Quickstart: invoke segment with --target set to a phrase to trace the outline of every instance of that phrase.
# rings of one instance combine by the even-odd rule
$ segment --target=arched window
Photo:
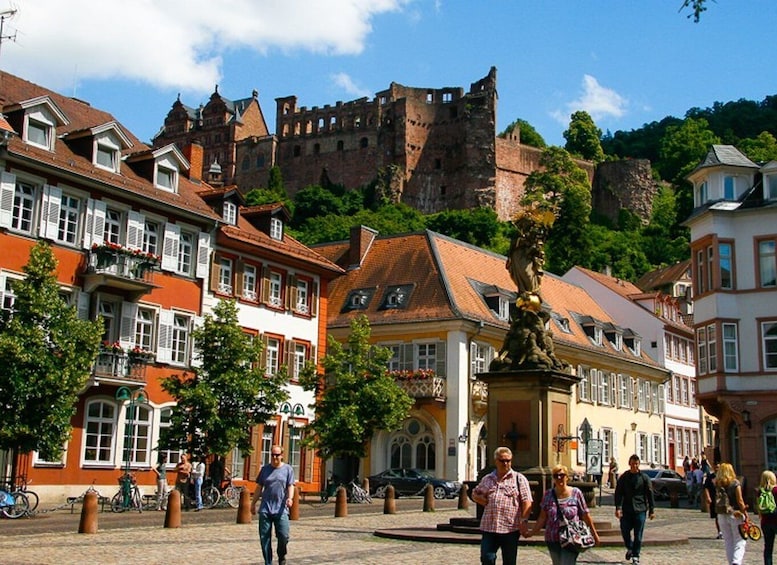
[[[404,424],[402,429],[394,433],[389,442],[389,459],[391,468],[415,468],[432,471],[436,470],[436,446],[432,430],[416,418],[411,418]]]

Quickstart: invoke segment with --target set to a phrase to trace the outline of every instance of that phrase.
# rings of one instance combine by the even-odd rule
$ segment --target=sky
[[[530,122],[549,144],[562,145],[571,113],[585,109],[602,131],[632,130],[667,116],[682,117],[688,109],[742,98],[759,101],[777,92],[777,67],[772,37],[777,26],[775,0],[712,0],[698,24],[681,9],[682,0],[207,0],[0,0],[3,21],[0,60],[1,69],[65,95],[74,96],[110,113],[141,140],[148,142],[159,130],[178,95],[191,108],[207,102],[217,85],[220,95],[233,100],[249,97],[255,89],[271,132],[275,131],[276,98],[295,95],[300,106],[312,107],[370,97],[394,83],[421,88],[463,87],[465,92],[493,66],[497,68],[497,133],[519,118]]]

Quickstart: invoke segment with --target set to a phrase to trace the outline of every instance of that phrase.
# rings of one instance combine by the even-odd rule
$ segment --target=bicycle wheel
[[[123,494],[120,489],[112,498],[111,503],[111,511],[115,513],[119,513],[124,511]]]
[[[135,486],[133,489],[131,496],[131,503],[132,509],[139,511],[137,512],[142,512],[143,508],[142,495],[139,488]]]
[[[203,508],[209,509],[214,507],[219,502],[220,496],[218,489],[214,485],[209,487],[204,487],[202,491],[202,498]]]
[[[748,528],[748,535],[752,541],[759,541],[762,536],[762,531],[758,526],[754,524],[750,524]]]
[[[242,490],[242,487],[228,486],[225,490],[223,496],[229,506],[233,508],[238,508],[241,494]]]
[[[26,496],[21,492],[15,492],[10,494],[13,498],[13,504],[2,508],[2,514],[10,519],[16,519],[26,515],[29,511],[29,502]]]
[[[37,508],[39,504],[39,496],[34,491],[24,490],[23,493],[27,498],[29,502],[29,512],[34,512]]]

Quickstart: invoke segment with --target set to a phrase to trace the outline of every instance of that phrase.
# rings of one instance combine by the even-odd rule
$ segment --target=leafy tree
[[[702,13],[707,10],[706,4],[707,0],[684,0],[680,9],[681,11],[687,8],[691,8],[692,13],[687,16],[689,18],[693,17],[695,23],[699,22]]]
[[[279,198],[279,196],[276,192],[262,188],[257,188],[249,191],[246,195],[246,204],[249,206],[254,206],[266,204],[273,204],[279,202],[287,204],[286,200]]]
[[[571,154],[582,157],[584,159],[598,163],[604,160],[604,152],[602,148],[600,140],[602,133],[588,113],[584,111],[577,111],[572,114],[569,127],[563,134],[564,138],[567,140],[565,148]]]
[[[499,231],[499,223],[496,213],[492,208],[481,208],[462,210],[448,210],[426,217],[426,226],[430,229],[462,241],[481,247],[489,245],[492,239],[496,237]]]
[[[0,322],[0,396],[3,404],[0,413],[0,449],[12,450],[16,453],[26,453],[36,450],[45,460],[56,460],[61,457],[63,445],[69,439],[72,429],[71,420],[76,411],[79,392],[85,387],[97,354],[103,329],[102,321],[89,321],[78,319],[75,307],[68,305],[61,296],[55,275],[57,262],[49,245],[39,241],[31,250],[28,263],[24,266],[25,278],[12,283],[15,297],[12,313],[5,312]]]
[[[544,149],[547,145],[543,138],[529,122],[519,118],[510,124],[499,136],[503,138],[512,133],[517,128],[519,129],[520,141],[522,144]]]
[[[642,249],[643,245],[639,231],[623,231],[609,230],[601,226],[591,225],[589,229],[589,237],[592,243],[592,249],[588,267],[593,270],[601,272],[606,268],[610,269],[612,276],[626,280],[635,281],[652,267]]]
[[[369,344],[371,332],[367,317],[362,315],[352,320],[347,345],[342,345],[330,336],[328,342],[328,352],[322,362],[324,371],[323,380],[325,387],[317,396],[315,407],[315,419],[307,426],[308,434],[305,442],[318,450],[322,457],[362,458],[366,453],[366,446],[369,439],[380,430],[391,431],[399,428],[402,422],[408,417],[413,401],[388,372],[387,364],[391,356],[390,349]],[[322,378],[310,367],[299,380],[305,390],[318,390]]]
[[[767,162],[773,160],[777,160],[777,140],[770,132],[763,131],[754,139],[747,139],[743,140],[738,144],[738,148],[749,158],[756,163],[761,162]]]
[[[300,227],[306,220],[330,214],[342,215],[343,205],[340,197],[319,185],[310,185],[297,192],[294,198],[294,211],[293,224]]]
[[[270,167],[268,178],[268,185],[267,189],[279,196],[279,200],[287,198],[288,195],[284,186],[281,169],[277,165]]]
[[[217,303],[212,314],[205,315],[203,324],[191,333],[199,350],[200,365],[190,373],[174,375],[162,381],[162,388],[178,402],[173,409],[170,426],[162,430],[161,445],[180,448],[192,453],[225,455],[237,446],[243,453],[251,453],[250,426],[267,422],[276,412],[277,408],[289,395],[284,389],[285,377],[283,370],[275,375],[266,375],[260,363],[263,344],[244,333],[238,323],[237,308],[234,301],[222,300]]]
[[[540,162],[541,169],[530,174],[525,183],[526,193],[521,203],[525,206],[537,202],[557,213],[557,218],[550,232],[545,248],[547,270],[556,273],[563,273],[575,265],[588,266],[590,259],[591,243],[588,236],[591,208],[591,195],[588,176],[574,161],[566,150],[558,147],[550,147],[543,152]]]

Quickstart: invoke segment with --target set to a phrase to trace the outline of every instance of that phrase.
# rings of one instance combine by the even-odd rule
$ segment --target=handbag
[[[557,520],[559,524],[559,541],[561,546],[565,548],[581,552],[595,545],[595,541],[592,533],[588,525],[581,520],[576,519],[569,522],[561,510],[555,490],[556,489],[552,489],[553,495],[557,509]]]

